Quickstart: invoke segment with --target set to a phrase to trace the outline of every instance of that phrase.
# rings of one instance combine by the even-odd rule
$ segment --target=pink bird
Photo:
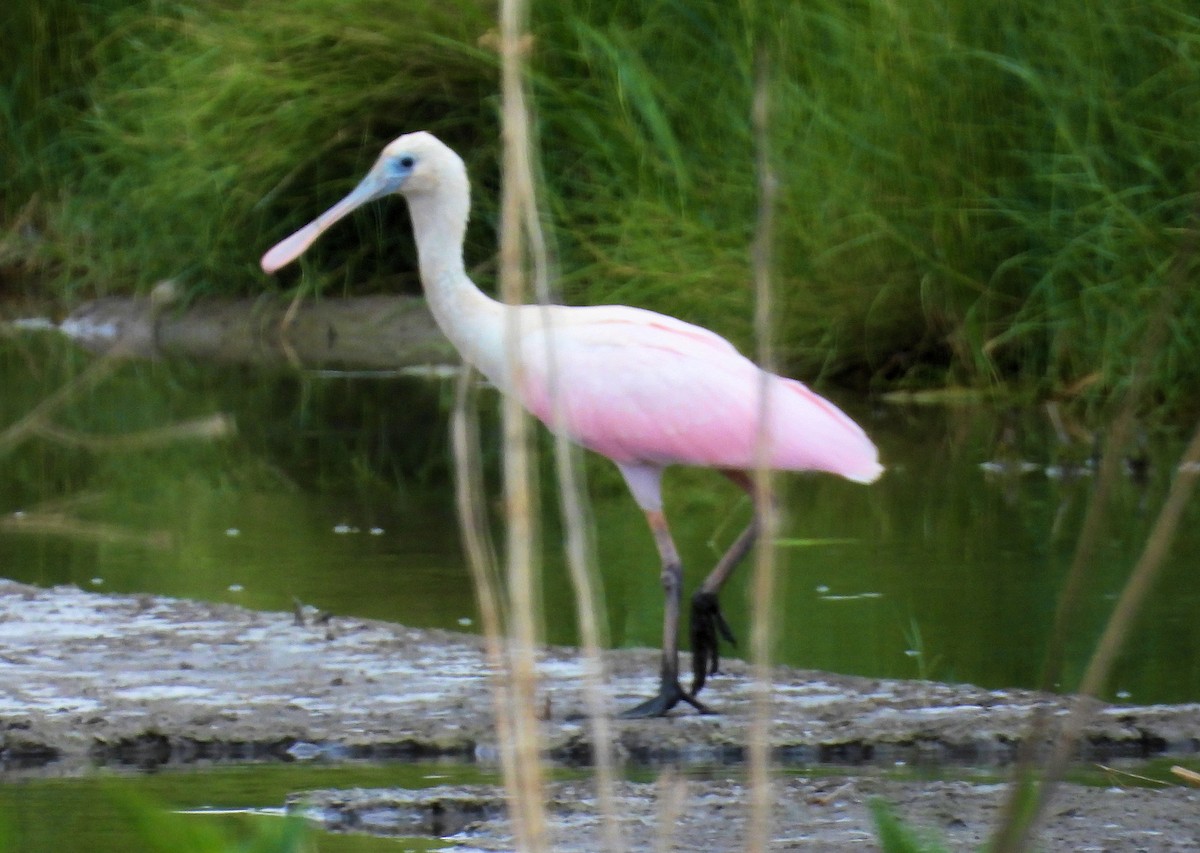
[[[800,382],[764,372],[716,333],[658,313],[626,306],[581,307],[502,304],[482,293],[466,274],[462,251],[469,210],[469,183],[464,163],[456,153],[428,132],[415,132],[390,142],[362,182],[340,202],[265,253],[261,268],[271,274],[303,253],[324,231],[359,206],[395,192],[406,197],[418,251],[420,275],[430,308],[439,326],[463,357],[505,394],[515,395],[532,414],[578,443],[614,461],[649,523],[660,557],[665,606],[659,693],[622,715],[628,717],[662,716],[682,700],[705,714],[710,710],[695,697],[719,664],[718,635],[734,641],[718,605],[718,591],[754,542],[759,522],[753,519],[691,599],[692,689],[686,692],[679,683],[678,624],[682,601],[682,566],[662,509],[661,480],[664,468],[674,464],[714,467],[749,493],[761,432],[769,465],[774,469],[824,471],[867,484],[883,472],[875,446],[853,420]],[[505,343],[507,320],[518,313],[515,372]],[[768,398],[766,429],[760,431],[760,397],[765,387]]]

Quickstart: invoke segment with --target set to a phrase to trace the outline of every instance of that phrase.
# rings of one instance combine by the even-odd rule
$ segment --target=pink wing
[[[557,386],[565,432],[577,442],[620,463],[685,464],[742,469],[754,468],[759,437],[760,395],[765,375],[769,399],[767,440],[769,465],[778,469],[827,471],[861,482],[872,482],[882,471],[875,446],[847,415],[799,382],[763,372],[724,339],[707,330],[653,312],[608,306],[553,311],[552,317]],[[521,400],[532,413],[553,428],[555,414],[552,401],[545,332],[535,332],[523,338]]]

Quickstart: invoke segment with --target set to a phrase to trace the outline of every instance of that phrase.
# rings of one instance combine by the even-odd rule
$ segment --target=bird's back
[[[683,464],[748,470],[756,466],[758,442],[766,440],[768,465],[776,469],[828,471],[860,482],[872,482],[882,472],[876,449],[860,428],[841,410],[799,382],[763,372],[724,339],[708,330],[653,312],[617,306],[585,308],[533,308],[540,313],[522,339],[522,377],[519,393],[527,408],[552,428],[560,421],[566,433],[582,445],[622,463]],[[768,429],[761,435],[762,393],[765,389]]]

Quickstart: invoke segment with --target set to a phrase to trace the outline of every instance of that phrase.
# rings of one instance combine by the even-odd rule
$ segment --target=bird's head
[[[261,262],[264,272],[272,273],[297,258],[328,228],[360,206],[393,193],[404,195],[411,204],[431,196],[440,196],[448,190],[456,190],[455,195],[466,195],[467,178],[463,161],[455,152],[430,133],[422,131],[404,135],[388,144],[365,177],[347,196],[311,222],[277,244],[264,255]]]
[[[465,180],[465,167],[460,157],[451,149],[430,133],[422,131],[403,135],[387,145],[369,174],[368,179],[377,172],[383,172],[385,185],[380,193],[397,192],[409,198],[436,192],[444,186],[456,184]]]

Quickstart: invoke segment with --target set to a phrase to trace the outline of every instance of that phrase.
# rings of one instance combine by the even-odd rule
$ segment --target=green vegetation
[[[947,848],[932,838],[931,834],[918,832],[902,821],[884,801],[875,798],[869,804],[881,847],[885,853],[945,853]]]
[[[633,302],[715,327],[749,348],[752,312],[748,248],[757,204],[749,114],[754,50],[747,19],[769,20],[774,153],[780,186],[776,341],[781,358],[805,376],[832,375],[875,388],[1001,385],[1101,400],[1122,388],[1159,288],[1173,274],[1194,279],[1200,152],[1200,17],[1189,0],[1080,6],[1024,0],[991,6],[935,0],[737,4],[691,0],[535,3],[531,60],[545,192],[567,302]],[[7,284],[65,299],[148,288],[164,277],[178,278],[190,293],[254,293],[267,286],[255,263],[263,248],[331,203],[359,177],[385,141],[406,130],[426,128],[441,134],[467,158],[478,192],[468,260],[481,264],[494,254],[498,129],[492,4],[291,1],[16,3],[2,13],[11,48],[0,59],[0,156],[6,177],[0,267]],[[317,247],[302,286],[311,293],[413,288],[412,255],[401,204],[364,214]],[[1200,307],[1191,287],[1154,367],[1154,403],[1185,404],[1199,376]]]
[[[254,825],[251,837],[240,841],[233,841],[215,827],[197,821],[189,816],[168,812],[131,793],[112,796],[118,813],[125,817],[135,829],[140,849],[149,853],[315,853],[316,847],[309,839],[310,834],[303,818],[292,816],[268,822],[261,821]]]

